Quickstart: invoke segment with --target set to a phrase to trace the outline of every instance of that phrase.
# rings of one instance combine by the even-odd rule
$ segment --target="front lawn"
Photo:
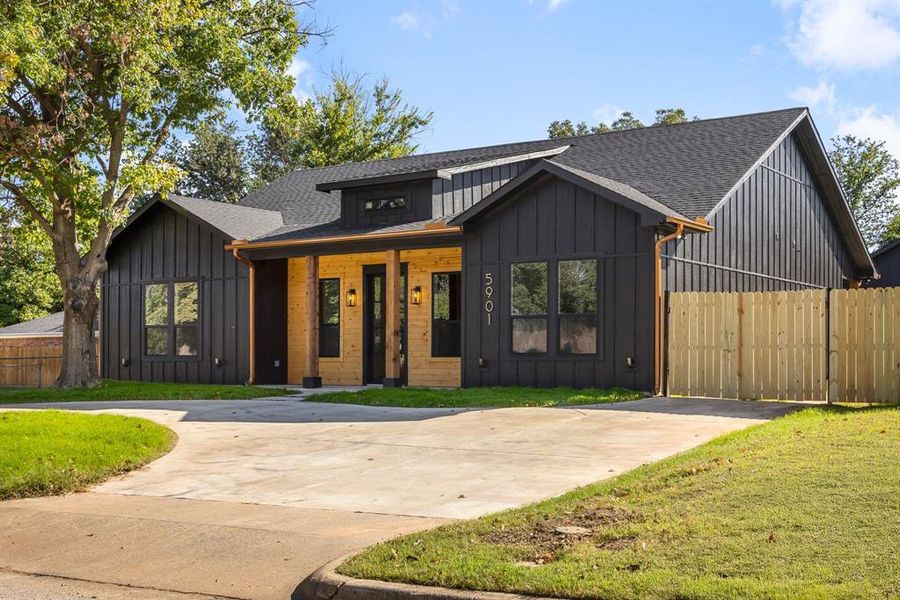
[[[310,397],[308,401],[317,402],[342,403],[372,406],[385,406],[419,408],[520,407],[544,407],[611,403],[644,398],[647,394],[621,388],[599,389],[541,388],[506,387],[486,387],[482,388],[448,389],[426,388],[377,388],[354,392],[333,392],[318,394]]]
[[[174,443],[175,434],[167,428],[144,419],[105,414],[95,415],[56,411],[0,411],[0,500],[74,492],[118,474],[134,469],[166,453]]]
[[[900,406],[872,408],[822,407],[806,409],[769,423],[724,436],[682,454],[538,504],[399,538],[372,548],[341,566],[339,572],[352,576],[450,587],[576,598],[887,598],[900,596]]]
[[[172,400],[217,399],[225,400],[248,399],[288,395],[292,392],[285,389],[276,389],[252,386],[201,384],[151,383],[128,381],[104,380],[100,385],[92,388],[72,388],[66,389],[44,388],[0,388],[0,404],[89,401],[146,400]]]

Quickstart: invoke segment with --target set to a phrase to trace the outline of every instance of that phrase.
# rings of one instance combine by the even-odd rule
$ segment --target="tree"
[[[335,74],[332,78],[330,89],[301,104],[299,118],[296,123],[264,124],[260,133],[251,137],[251,162],[258,184],[266,183],[283,174],[300,167],[306,168],[410,155],[418,148],[413,138],[431,123],[433,114],[403,103],[401,91],[391,88],[387,79],[382,79],[371,88],[365,87],[364,78]]]
[[[900,240],[900,209],[895,209],[893,218],[889,222],[881,236],[880,245],[883,246],[895,240]]]
[[[230,203],[235,203],[246,194],[251,183],[251,175],[243,140],[237,134],[237,126],[232,122],[218,123],[215,119],[207,122],[203,122],[197,127],[191,140],[184,142],[175,140],[168,149],[165,158],[174,164],[183,172],[183,177],[175,184],[175,191],[179,194]]]
[[[602,122],[590,127],[585,121],[574,123],[570,120],[552,121],[548,128],[548,137],[551,139],[581,135],[593,134],[641,128],[645,126],[631,111],[623,111],[618,118],[609,124]],[[683,109],[659,109],[657,113],[657,123],[659,123],[660,113],[666,113],[667,117],[669,113],[675,113],[679,112],[684,115]]]
[[[898,212],[897,190],[900,185],[900,163],[885,147],[885,143],[867,139],[859,139],[851,134],[831,139],[834,149],[830,152],[830,156],[850,205],[851,210],[867,245],[874,248],[882,238],[891,220]]]
[[[97,383],[96,354],[92,326],[98,311],[98,281],[107,267],[106,252],[113,230],[122,222],[130,202],[138,195],[171,190],[179,176],[176,168],[158,158],[171,130],[186,128],[212,114],[220,114],[232,102],[253,120],[275,125],[300,117],[287,68],[296,51],[307,42],[309,32],[301,30],[292,0],[222,0],[215,2],[152,0],[73,0],[48,4],[42,0],[9,0],[0,11],[0,186],[10,193],[20,211],[29,216],[52,246],[56,274],[62,287],[64,312],[63,363],[57,385],[65,387]]]
[[[644,127],[644,124],[640,120],[633,116],[632,112],[628,111],[625,111],[621,113],[620,117],[613,122],[610,127],[611,129],[616,131],[623,130],[635,129]]]
[[[664,125],[684,123],[689,122],[684,109],[679,108],[669,109],[657,109],[655,112],[655,125]]]

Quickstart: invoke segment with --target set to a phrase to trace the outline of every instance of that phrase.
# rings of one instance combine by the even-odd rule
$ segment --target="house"
[[[113,378],[157,381],[428,386],[619,386],[648,390],[660,385],[662,292],[692,290],[774,290],[853,286],[876,273],[807,109],[791,109],[560,139],[541,140],[294,171],[231,206],[176,195],[151,201],[129,219],[112,241],[102,287],[103,374]]]
[[[871,280],[866,283],[866,287],[891,287],[900,286],[900,239],[887,243],[871,254],[872,259],[880,275],[880,278]]]

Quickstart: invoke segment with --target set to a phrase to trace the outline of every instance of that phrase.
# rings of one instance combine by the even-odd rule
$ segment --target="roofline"
[[[129,216],[125,222],[114,230],[110,238],[110,243],[130,225],[139,218],[153,206],[160,203],[174,210],[180,214],[196,222],[204,224],[226,238],[233,238],[228,233],[223,231],[219,228],[177,204],[163,199],[160,193],[155,193],[151,199],[146,202],[137,210]]]
[[[454,167],[411,171],[375,176],[324,182],[316,184],[315,190],[325,192],[343,189],[349,189],[381,184],[396,183],[428,179],[451,179],[453,175],[491,167],[529,160],[554,156],[566,151],[570,148],[570,143],[546,150],[523,153],[465,164]]]
[[[853,254],[851,245],[855,242],[863,252],[867,264],[860,268],[859,261],[854,261],[859,271],[863,272],[867,266],[872,275],[860,274],[860,278],[877,278],[878,274],[861,233],[854,217],[845,193],[816,126],[808,108],[804,108],[800,115],[790,124],[754,163],[706,216],[708,222],[731,199],[738,188],[746,182],[784,140],[796,131],[801,131],[801,124],[807,123],[813,140],[827,167],[827,176],[830,182],[837,191],[843,208],[853,228],[852,237],[845,236],[840,226],[838,228],[850,251],[851,259]],[[813,166],[813,174],[818,177],[822,176]],[[827,190],[823,190],[825,194],[827,200]],[[808,161],[814,157],[807,157]]]
[[[326,243],[341,243],[351,241],[363,241],[385,239],[398,239],[447,235],[460,233],[463,229],[457,226],[443,225],[439,227],[433,227],[416,230],[410,230],[389,232],[345,235],[297,239],[260,241],[256,242],[240,240],[235,240],[230,244],[225,244],[225,250],[234,250],[275,248],[314,245]]]
[[[636,190],[635,192],[658,204],[670,212],[665,212],[631,197],[625,196],[619,191],[602,183],[604,180],[627,188],[634,189],[620,182],[599,176],[588,178],[584,176],[580,170],[545,159],[541,159],[529,168],[502,186],[449,221],[448,225],[463,225],[494,206],[509,195],[517,191],[542,173],[549,173],[605,197],[647,217],[658,217],[661,224],[667,216],[691,222],[688,218],[674,210]]]
[[[887,243],[880,247],[870,254],[871,257],[874,258],[881,255],[894,248],[900,245],[900,238]]]

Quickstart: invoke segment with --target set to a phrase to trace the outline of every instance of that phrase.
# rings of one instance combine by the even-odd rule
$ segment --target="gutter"
[[[249,271],[249,378],[246,383],[248,385],[253,385],[255,378],[255,279],[256,271],[254,262],[240,255],[238,248],[232,248],[233,255],[236,260],[247,267]]]
[[[654,311],[654,395],[659,396],[663,395],[663,381],[662,358],[664,351],[662,330],[664,325],[662,311],[663,298],[662,293],[662,246],[670,241],[682,238],[686,229],[698,233],[707,233],[713,230],[704,218],[699,217],[694,221],[673,217],[666,217],[664,224],[675,225],[675,231],[657,240],[654,247],[655,270],[654,275],[654,292],[655,296]]]

